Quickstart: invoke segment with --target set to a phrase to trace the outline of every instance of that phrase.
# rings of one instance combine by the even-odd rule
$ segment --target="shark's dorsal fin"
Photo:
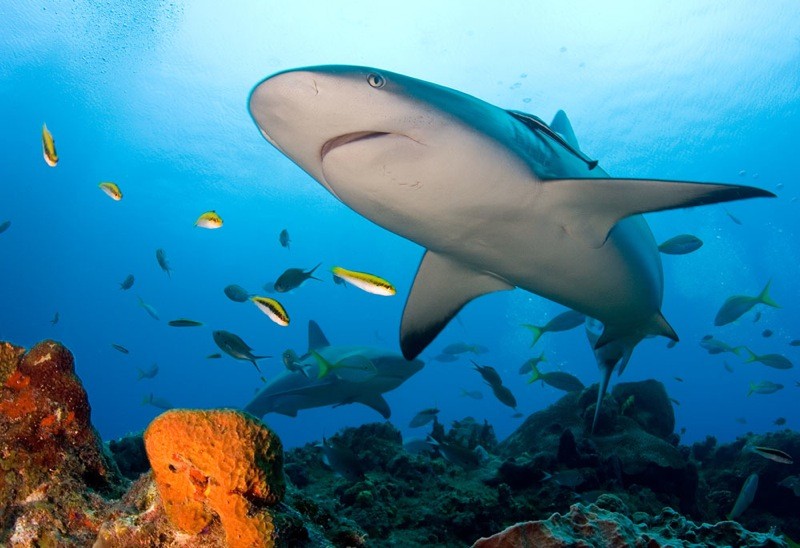
[[[757,188],[737,185],[642,179],[589,178],[585,179],[559,179],[546,181],[541,186],[541,192],[537,198],[537,206],[548,212],[567,234],[583,241],[591,248],[598,248],[603,246],[612,227],[622,219],[637,214],[758,197],[775,197],[773,193]]]
[[[421,262],[405,307],[401,323],[400,342],[404,357],[409,360],[414,359],[441,331],[463,306],[476,297],[495,291],[513,289],[512,285],[491,274],[471,269],[454,260],[427,250]]]
[[[379,394],[371,394],[355,399],[354,402],[361,403],[373,409],[382,415],[384,419],[389,419],[391,415],[391,411],[388,402]]]
[[[580,150],[578,142],[571,124],[566,114],[563,110],[559,110],[555,115],[550,125],[551,129],[563,137],[565,141],[571,145],[575,150]]]
[[[319,325],[313,320],[309,320],[308,329],[308,353],[326,347],[330,346],[330,343],[322,331]]]
[[[562,134],[549,126],[541,119],[537,116],[522,112],[509,110],[508,113],[513,117],[521,122],[532,131],[537,132],[541,132],[557,142],[566,149],[587,164],[588,169],[591,170],[598,166],[598,161],[590,158],[580,151],[577,146],[573,146]],[[574,133],[572,133],[572,137],[577,145],[577,141],[574,137]]]

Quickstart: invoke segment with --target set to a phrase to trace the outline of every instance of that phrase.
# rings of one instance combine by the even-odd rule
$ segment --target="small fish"
[[[770,381],[761,381],[758,383],[750,383],[749,388],[748,396],[752,395],[753,393],[757,394],[761,394],[765,395],[772,394],[784,388],[784,386],[780,384],[774,383]]]
[[[674,379],[678,382],[684,382],[684,379],[680,377],[675,376]]]
[[[255,305],[275,323],[281,326],[288,326],[290,322],[290,319],[285,309],[279,302],[272,298],[260,296],[253,296],[249,298]]]
[[[767,459],[783,464],[792,465],[794,462],[792,457],[788,454],[780,450],[772,448],[759,446],[750,446],[749,450]]]
[[[770,338],[773,334],[773,331],[769,329],[765,329],[762,333],[762,337],[766,338]]]
[[[680,430],[680,434],[681,436],[685,435],[687,430],[686,427],[682,427]]]
[[[767,354],[759,356],[754,353],[748,348],[744,346],[744,350],[749,354],[748,358],[744,360],[744,363],[750,363],[759,362],[766,366],[784,370],[793,368],[793,364],[789,359],[782,355],[778,354]]]
[[[194,225],[201,228],[210,229],[217,229],[223,227],[223,220],[213,209],[200,215],[196,221]]]
[[[219,353],[212,353],[205,357],[208,359],[219,359],[223,356]]]
[[[761,318],[762,316],[762,312],[760,311],[756,311],[753,318],[753,323],[757,323]]]
[[[409,424],[409,428],[415,428],[423,426],[431,422],[439,414],[439,409],[435,408],[427,408],[417,413],[411,420]]]
[[[259,373],[262,373],[256,361],[262,359],[272,357],[267,355],[261,356],[252,355],[252,348],[248,345],[238,336],[230,332],[222,330],[218,330],[211,333],[214,341],[222,351],[237,360],[250,361]]]
[[[738,225],[743,225],[742,221],[735,216],[729,211],[725,208],[724,207],[725,212],[727,215],[734,223]]]
[[[60,317],[59,316],[59,312],[55,312],[54,316],[50,323],[54,326],[55,325],[59,322]]]
[[[547,361],[544,355],[544,350],[538,357],[534,357],[529,359],[521,365],[518,372],[521,375],[534,372],[532,371],[537,368],[540,363]]]
[[[757,296],[735,295],[728,298],[719,310],[714,321],[714,326],[723,326],[733,322],[757,305],[762,304],[779,309],[781,306],[770,297],[769,292],[771,281],[768,281],[766,285]]]
[[[461,391],[461,396],[466,397],[477,400],[482,400],[483,398],[483,393],[478,390],[468,391],[462,388]]]
[[[287,229],[282,229],[279,235],[279,241],[280,245],[288,250],[290,247],[291,240]]]
[[[295,351],[290,349],[288,349],[283,352],[282,356],[282,360],[287,370],[294,372],[299,372],[308,377],[305,368],[300,361],[299,357]]]
[[[676,255],[682,255],[691,253],[702,247],[703,243],[700,239],[695,236],[688,234],[683,234],[674,237],[664,242],[658,246],[658,250],[663,254]]]
[[[796,497],[800,497],[800,476],[796,475],[794,476],[787,476],[777,484],[790,490],[794,493]],[[795,544],[794,546],[800,547],[800,545]],[[793,545],[788,545],[791,547]]]
[[[2,233],[6,231],[11,225],[11,222],[7,220],[1,223],[0,224],[0,233]]]
[[[156,251],[156,258],[159,265],[162,270],[167,273],[171,279],[171,268],[167,259],[164,249],[158,248]]]
[[[55,167],[59,160],[56,150],[54,139],[51,133],[47,128],[46,124],[43,124],[42,135],[43,155],[44,159],[48,166]]]
[[[104,193],[110,197],[115,201],[119,201],[122,199],[123,195],[118,185],[112,182],[101,182],[98,186]]]
[[[196,321],[189,319],[182,318],[174,320],[168,322],[168,325],[174,327],[198,327],[203,325],[203,322]]]
[[[533,347],[543,334],[550,332],[558,332],[570,330],[584,324],[585,320],[585,315],[573,310],[567,310],[552,319],[542,326],[530,324],[523,324],[521,325],[533,333],[533,338],[530,346]]]
[[[438,355],[433,358],[436,361],[444,363],[449,363],[457,361],[459,359],[458,356],[454,355],[446,354],[443,353]]]
[[[758,486],[758,475],[754,473],[749,476],[744,483],[735,503],[733,508],[727,517],[728,520],[732,520],[737,518],[749,507],[753,500]]]
[[[677,406],[680,406],[680,402],[678,400],[674,398],[670,398],[670,401]]]
[[[708,335],[700,341],[700,346],[708,351],[709,354],[714,355],[729,352],[738,355],[740,350],[744,348],[743,346],[733,347],[726,343],[717,339],[715,339],[710,335]]]
[[[543,382],[559,390],[567,392],[575,392],[583,390],[585,386],[578,378],[568,373],[560,371],[556,371],[541,373],[536,365],[532,365],[531,376],[528,380],[528,384],[541,380]]]
[[[331,270],[334,276],[341,278],[350,284],[369,293],[381,296],[392,296],[396,294],[396,289],[391,283],[382,278],[372,274],[345,269],[336,265]]]
[[[456,355],[469,352],[478,355],[488,352],[487,348],[481,345],[472,345],[461,342],[453,343],[446,346],[442,351],[443,354],[452,355]]]
[[[579,470],[571,469],[556,472],[552,474],[545,473],[544,481],[551,480],[563,487],[570,489],[574,489],[585,483],[585,477]]]
[[[235,284],[231,284],[226,286],[223,291],[228,298],[233,301],[243,303],[250,299],[250,295],[248,291],[241,286]]]
[[[262,288],[265,292],[269,294],[273,294],[277,292],[275,289],[275,282],[266,282],[262,287]]]
[[[403,449],[410,454],[417,455],[427,453],[432,453],[436,452],[434,444],[432,444],[425,438],[409,438],[403,441]]]
[[[789,345],[793,347],[800,347],[800,339],[795,339],[790,342]]]
[[[283,272],[274,283],[274,287],[275,291],[282,293],[290,291],[298,287],[307,280],[310,279],[321,281],[320,279],[313,276],[314,271],[322,264],[320,263],[308,271],[298,268],[290,268]]]
[[[461,446],[445,442],[438,442],[429,436],[428,440],[447,461],[466,470],[473,470],[479,468],[481,464],[481,459],[479,455],[475,450],[471,450]]]
[[[155,377],[158,373],[159,369],[158,365],[154,363],[148,370],[144,370],[137,368],[138,375],[137,380],[147,379],[151,379]]]
[[[497,371],[493,367],[489,366],[482,366],[473,361],[472,362],[475,369],[483,378],[490,386],[502,385],[502,380]]]
[[[112,343],[111,346],[118,351],[124,354],[129,354],[129,350],[122,346],[114,343]]]
[[[747,424],[747,422],[746,418],[742,417],[739,417],[735,419],[736,424],[737,423],[743,425]]]
[[[734,373],[734,369],[727,361],[722,363],[726,371],[730,373]]]
[[[158,397],[154,397],[152,393],[148,394],[150,395],[144,397],[142,401],[142,405],[146,405],[148,404],[154,407],[164,410],[169,410],[175,407],[167,400],[163,398]]]
[[[772,423],[779,426],[785,425],[787,421],[786,418],[782,417],[779,417]]]
[[[491,385],[493,393],[498,400],[505,405],[512,408],[512,409],[516,409],[517,405],[517,401],[512,392],[508,388],[501,384],[496,385]]]
[[[670,349],[674,348],[677,344],[678,341],[673,340],[669,340],[666,345],[666,348]]]
[[[119,284],[121,290],[127,290],[131,288],[134,284],[134,277],[131,273]]]
[[[635,403],[635,395],[630,395],[622,404],[620,407],[620,414],[625,415],[627,411],[633,407]]]
[[[139,306],[143,308],[154,320],[160,321],[160,318],[155,308],[151,305],[145,302],[141,297],[137,297],[139,302]]]
[[[324,459],[327,465],[331,467],[336,472],[349,481],[354,482],[365,479],[365,474],[363,468],[355,454],[350,450],[346,448],[333,446],[323,437],[322,448]]]

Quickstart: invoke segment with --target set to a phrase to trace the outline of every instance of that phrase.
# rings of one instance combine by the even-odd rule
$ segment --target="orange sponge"
[[[267,508],[279,502],[285,493],[285,486],[282,469],[283,453],[279,438],[260,421],[251,415],[233,410],[170,410],[157,417],[145,431],[144,440],[156,484],[167,515],[173,525],[190,534],[199,534],[217,515],[225,532],[228,545],[232,547],[265,547],[273,545],[274,524]]]

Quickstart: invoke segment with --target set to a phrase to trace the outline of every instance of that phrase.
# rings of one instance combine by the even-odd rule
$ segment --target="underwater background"
[[[795,429],[800,418],[796,369],[776,370],[731,354],[711,355],[698,344],[706,335],[765,354],[780,353],[796,363],[800,350],[789,343],[800,338],[797,150],[800,122],[800,5],[795,1],[652,3],[417,2],[391,3],[168,2],[10,1],[0,4],[0,220],[12,222],[0,236],[0,338],[28,347],[47,337],[63,342],[75,355],[77,372],[88,392],[94,424],[105,440],[143,429],[161,410],[141,402],[151,394],[181,408],[243,407],[264,382],[248,362],[205,357],[218,351],[211,330],[224,329],[240,335],[257,353],[274,356],[259,363],[267,380],[282,371],[281,353],[288,348],[305,353],[308,320],[317,320],[332,343],[379,346],[398,351],[399,319],[423,249],[376,226],[347,208],[264,140],[247,112],[248,93],[259,80],[279,70],[309,65],[344,64],[375,66],[454,88],[504,108],[526,111],[549,121],[559,108],[567,111],[583,150],[613,176],[741,183],[772,190],[778,199],[747,201],[646,215],[658,243],[684,232],[700,237],[704,247],[689,255],[663,256],[665,283],[663,312],[682,340],[672,349],[662,337],[640,343],[621,380],[657,379],[666,385],[686,444],[711,434],[724,442],[748,431],[767,432],[779,416]],[[496,367],[525,416],[556,401],[564,393],[516,374],[522,362],[545,351],[543,370],[563,369],[591,385],[600,377],[583,329],[545,335],[533,349],[523,323],[543,324],[565,308],[519,290],[483,297],[468,305],[422,356],[426,368],[387,396],[395,426],[409,435],[408,421],[423,408],[437,406],[443,423],[469,416],[490,421],[501,440],[523,420],[491,396],[468,359]],[[341,429],[381,419],[372,409],[357,404],[301,411],[298,417],[265,416],[286,447],[295,447]],[[292,316],[288,328],[275,325],[252,304],[231,302],[222,289],[236,283],[257,294],[288,267],[311,268],[318,263],[320,277],[279,298]],[[387,299],[333,284],[329,270],[334,264],[378,274],[394,282],[399,294]],[[758,306],[733,324],[714,328],[714,315],[731,294],[757,295],[769,280],[778,308]],[[444,364],[433,359],[445,345],[456,342],[484,345],[489,352]],[[60,160],[55,170],[42,161],[41,124],[53,133]],[[220,231],[194,227],[198,215],[215,209],[225,221]],[[784,385],[776,394],[747,396],[749,383],[766,380]],[[101,180],[117,183],[125,196],[116,203],[97,188]],[[184,317],[202,321],[203,327],[177,330],[166,321]],[[173,271],[168,277],[155,261],[157,248],[164,249]],[[153,379],[136,379],[156,362],[160,370]],[[139,297],[158,311],[158,322],[139,305]],[[483,400],[462,397],[462,390],[482,390]],[[289,250],[278,242],[283,228],[292,236]],[[118,285],[131,273],[136,281],[127,292]]]

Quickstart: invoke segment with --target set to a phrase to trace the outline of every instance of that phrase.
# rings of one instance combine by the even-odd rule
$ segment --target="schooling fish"
[[[793,368],[793,364],[789,359],[782,355],[778,354],[773,354],[757,355],[748,348],[744,346],[744,350],[749,354],[748,358],[744,360],[744,363],[751,363],[758,362],[769,367],[777,369],[789,369]]]
[[[761,292],[757,296],[737,295],[732,296],[727,299],[718,312],[714,322],[715,326],[722,326],[731,323],[739,318],[758,304],[764,304],[771,307],[780,308],[780,305],[770,297],[769,292],[771,281],[769,281]]]
[[[119,201],[122,199],[123,195],[118,185],[112,182],[101,182],[98,186],[104,193],[110,197],[115,201]]]
[[[290,322],[289,316],[284,307],[276,300],[268,297],[258,296],[253,296],[249,298],[255,305],[275,323],[281,326],[288,326]]]
[[[737,518],[749,507],[753,500],[758,486],[758,475],[754,473],[749,476],[746,480],[735,503],[733,508],[727,517],[728,520],[732,520]]]
[[[362,465],[354,453],[350,449],[331,445],[323,436],[322,448],[324,460],[334,471],[349,481],[354,482],[365,479],[365,474]]]
[[[174,320],[168,322],[168,325],[174,327],[198,327],[204,324],[201,322],[183,318]]]
[[[749,388],[748,396],[752,395],[753,393],[766,395],[775,393],[785,387],[781,384],[774,383],[770,381],[761,381],[757,383],[750,383]]]
[[[158,397],[154,397],[152,393],[148,394],[150,395],[144,397],[142,401],[142,405],[150,405],[157,408],[164,410],[169,410],[175,407],[167,400],[163,398]]]
[[[145,302],[141,297],[137,297],[139,302],[139,306],[143,308],[154,320],[160,321],[160,318],[155,308],[151,305]]]
[[[794,463],[793,459],[789,454],[777,449],[767,447],[755,446],[750,446],[749,450],[767,459],[783,464],[791,465]]]
[[[512,408],[512,409],[516,409],[517,405],[517,401],[510,389],[505,386],[501,384],[496,385],[492,384],[490,386],[492,390],[495,397],[502,403]]]
[[[415,428],[420,427],[425,425],[429,423],[435,419],[439,412],[439,409],[435,408],[427,408],[429,409],[424,409],[416,414],[411,420],[408,427]]]
[[[212,353],[205,357],[208,359],[219,359],[223,356],[219,353]]]
[[[439,452],[446,460],[466,470],[473,470],[479,468],[481,464],[481,459],[479,455],[475,450],[471,450],[462,446],[442,441],[438,442],[429,436],[428,440]]]
[[[249,361],[253,364],[259,373],[261,372],[256,360],[272,357],[267,355],[261,356],[252,355],[252,348],[248,345],[238,336],[230,332],[222,330],[217,330],[212,333],[213,340],[223,352],[238,360]]]
[[[279,235],[279,242],[281,246],[285,248],[290,249],[291,240],[287,229],[282,229]]]
[[[223,220],[213,209],[200,215],[194,225],[201,228],[210,229],[217,229],[223,227]]]
[[[569,373],[558,371],[554,371],[545,373],[541,373],[536,365],[533,365],[531,369],[531,377],[527,380],[528,384],[532,384],[533,382],[540,381],[562,391],[569,392],[577,392],[582,390],[586,387],[579,379]]]
[[[443,354],[456,355],[470,352],[477,355],[483,354],[489,350],[481,345],[471,345],[461,342],[456,343],[448,344],[442,351]]]
[[[60,317],[59,316],[59,312],[55,312],[53,319],[51,320],[51,324],[54,325],[56,325],[59,321]]]
[[[333,275],[344,280],[350,284],[369,293],[381,296],[392,296],[396,294],[396,289],[390,282],[378,276],[372,274],[350,270],[335,265],[331,270]]]
[[[47,128],[46,124],[43,124],[42,135],[43,155],[44,159],[48,166],[55,167],[59,161],[53,137],[51,133]]]
[[[119,284],[121,290],[127,290],[131,288],[134,284],[134,277],[131,273]]]
[[[474,361],[471,361],[475,369],[483,378],[490,386],[502,385],[502,380],[498,372],[493,367],[489,366],[482,366],[478,364]]]
[[[683,234],[669,239],[658,246],[658,250],[663,254],[676,255],[682,255],[691,253],[702,247],[703,243],[700,239],[695,236],[688,234]]]
[[[433,453],[436,451],[433,444],[426,438],[409,438],[403,440],[403,449],[410,454],[417,455],[427,453]]]
[[[138,374],[137,380],[147,379],[151,379],[155,377],[158,373],[159,369],[158,365],[154,363],[150,368],[145,370],[137,368]]]
[[[769,338],[774,334],[772,330],[768,329],[765,329],[762,333],[762,337],[767,338]]]
[[[461,396],[466,397],[477,400],[482,400],[483,398],[483,393],[478,390],[468,391],[462,388],[461,389]]]
[[[164,249],[160,248],[156,250],[156,258],[159,265],[162,270],[167,273],[171,279],[171,268],[167,259]]]
[[[800,339],[795,339],[790,342],[789,345],[795,347],[800,347]]]
[[[734,369],[727,361],[722,363],[726,371],[730,373],[734,373]]]
[[[290,291],[298,287],[308,279],[321,280],[313,276],[314,271],[322,264],[320,263],[308,271],[298,268],[290,268],[278,277],[274,284],[274,288],[276,291],[281,293]]]
[[[235,284],[231,284],[226,286],[223,291],[228,298],[233,301],[242,303],[247,301],[250,297],[249,293],[246,289],[239,285]]]
[[[779,426],[785,425],[787,421],[786,418],[782,417],[779,417],[772,423]]]
[[[122,346],[114,343],[112,343],[111,346],[118,351],[124,354],[129,354],[129,350]]]
[[[730,219],[736,224],[738,225],[742,225],[743,224],[741,220],[735,216],[726,208],[724,208],[725,212]]]
[[[523,375],[533,371],[540,363],[547,361],[544,355],[544,351],[537,357],[533,357],[524,362],[517,372],[521,375]]]
[[[707,350],[709,354],[714,355],[729,352],[738,355],[740,350],[744,348],[743,346],[733,347],[726,343],[717,339],[715,339],[710,335],[706,335],[699,343],[701,347]]]
[[[558,332],[570,330],[583,325],[585,319],[585,315],[579,312],[572,310],[568,310],[558,315],[549,321],[544,326],[539,326],[531,324],[522,324],[522,326],[530,330],[533,334],[533,338],[530,346],[533,347],[542,335],[549,332]]]
[[[0,224],[0,233],[2,233],[4,232],[11,226],[11,222],[7,220],[1,223]]]
[[[454,355],[441,353],[433,358],[436,361],[444,363],[449,363],[457,361],[459,359],[457,355]]]

